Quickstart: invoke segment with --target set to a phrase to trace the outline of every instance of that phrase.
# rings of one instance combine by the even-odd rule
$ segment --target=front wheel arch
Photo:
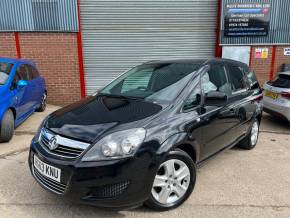
[[[167,156],[171,150],[179,149],[183,151],[189,155],[194,162],[195,163],[197,163],[199,161],[200,155],[200,147],[197,141],[195,140],[189,140],[188,135],[188,134],[184,132],[180,132],[170,136],[163,142],[157,152],[157,154],[164,156]]]

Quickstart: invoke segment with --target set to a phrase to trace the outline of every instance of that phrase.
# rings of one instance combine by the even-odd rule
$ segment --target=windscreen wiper
[[[123,99],[138,100],[142,100],[145,98],[140,97],[130,96],[120,95],[114,94],[102,93],[98,93],[99,96],[103,96],[117,98]]]

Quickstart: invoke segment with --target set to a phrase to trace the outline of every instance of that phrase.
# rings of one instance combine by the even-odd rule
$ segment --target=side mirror
[[[205,95],[204,104],[208,106],[224,106],[227,102],[227,95],[225,93],[217,91],[211,91]]]
[[[17,87],[22,88],[28,85],[28,82],[25,80],[19,80],[17,83]]]

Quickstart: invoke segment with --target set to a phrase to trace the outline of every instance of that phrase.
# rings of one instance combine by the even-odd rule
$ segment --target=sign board
[[[255,58],[260,58],[264,59],[268,58],[269,49],[267,48],[256,48],[255,51]]]
[[[225,5],[224,14],[224,36],[229,37],[237,37],[258,36],[267,36],[269,31],[270,16],[271,6],[269,3],[231,3]]]
[[[284,48],[284,55],[286,56],[290,56],[290,48]]]

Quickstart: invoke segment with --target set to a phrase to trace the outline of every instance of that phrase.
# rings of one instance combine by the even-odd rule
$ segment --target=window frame
[[[189,92],[185,98],[182,104],[181,108],[181,112],[185,113],[188,112],[195,110],[200,107],[203,103],[203,96],[201,86],[201,74],[199,74],[196,79],[198,80],[197,85],[192,88],[191,88]],[[199,86],[200,91],[200,95],[201,97],[199,105],[197,105],[187,109],[184,108],[188,99],[189,99],[191,95],[193,90],[197,88]],[[189,85],[192,85],[193,82],[194,84],[195,79],[193,79],[190,83],[192,83]]]

